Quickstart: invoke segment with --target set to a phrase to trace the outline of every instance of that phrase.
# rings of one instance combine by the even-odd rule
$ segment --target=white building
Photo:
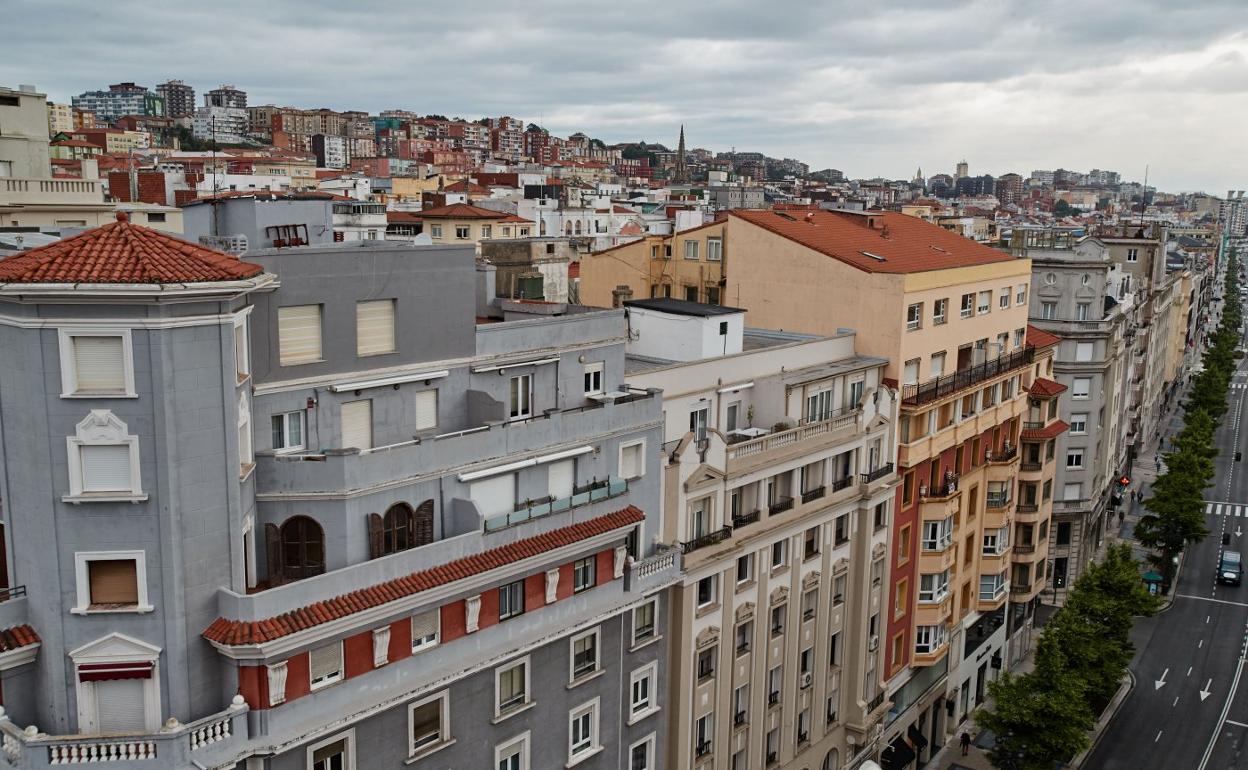
[[[202,140],[214,140],[219,143],[235,144],[244,142],[248,127],[248,115],[246,110],[232,107],[204,106],[195,111],[192,122],[192,130],[194,138]]]

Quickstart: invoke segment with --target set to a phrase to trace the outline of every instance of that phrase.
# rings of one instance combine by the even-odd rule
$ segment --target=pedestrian
[[[961,734],[960,739],[960,743],[962,756],[967,756],[971,742],[971,739],[968,731],[964,730]]]

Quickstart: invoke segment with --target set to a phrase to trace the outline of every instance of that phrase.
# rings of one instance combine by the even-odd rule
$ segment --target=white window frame
[[[479,226],[480,232],[480,237],[483,239],[487,239],[492,238],[492,225],[487,224],[483,224]]]
[[[707,252],[706,261],[722,261],[722,238],[707,238]]]
[[[1047,320],[1052,320],[1056,319],[1057,303],[1053,302],[1041,302],[1041,318]]]
[[[596,697],[574,708],[569,711],[568,726],[568,757],[567,766],[570,767],[602,751],[599,729],[600,697]],[[585,715],[589,715],[589,744],[578,750],[574,750],[573,735],[573,723]]]
[[[455,225],[455,238],[458,240],[471,240],[471,225]]]
[[[974,316],[975,304],[975,297],[974,293],[962,294],[960,300],[960,318],[970,318]]]
[[[499,719],[517,713],[533,703],[531,681],[531,665],[529,655],[496,667],[494,676],[495,690],[494,696],[495,718]],[[524,666],[524,695],[523,700],[504,706],[501,700],[501,675],[519,666]]]
[[[596,586],[597,556],[595,554],[573,561],[573,593],[579,593],[592,588]]]
[[[121,633],[111,633],[66,653],[72,662],[76,689],[79,733],[91,733],[98,732],[99,717],[95,690],[96,682],[77,681],[77,672],[82,665],[113,663],[119,661],[141,661],[152,665],[151,676],[144,681],[144,714],[145,730],[151,734],[160,730],[161,706],[160,648]]]
[[[145,562],[145,552],[141,550],[117,550],[105,551],[75,552],[76,606],[70,610],[71,614],[138,613],[146,613],[154,611],[149,599]],[[89,572],[88,565],[90,561],[106,561],[109,560],[132,560],[136,562],[137,604],[132,607],[113,609],[91,609]]]
[[[137,398],[133,360],[133,343],[130,328],[93,326],[91,327],[68,327],[58,328],[59,351],[62,386],[61,398]],[[112,392],[79,392],[77,386],[77,375],[75,361],[73,340],[77,337],[120,337],[122,342],[123,369],[124,373],[124,391]]]
[[[658,661],[653,661],[631,672],[629,683],[629,708],[627,722],[631,725],[658,712],[660,708],[657,702],[658,668]],[[636,693],[634,689],[638,682],[647,681],[647,698],[640,706],[635,698]]]
[[[917,594],[919,604],[938,604],[944,601],[949,595],[949,586],[950,578],[948,569],[935,573],[920,573],[919,578],[919,589]],[[923,589],[923,577],[933,577],[931,589]],[[929,598],[923,598],[926,593]]]
[[[707,575],[695,581],[694,588],[696,606],[698,610],[715,605],[718,601],[719,590],[718,581],[718,575],[717,574]],[[705,602],[701,602],[698,596],[699,587],[703,580],[708,580],[711,587],[710,598]]]
[[[977,315],[985,315],[991,312],[992,290],[983,290],[978,292],[977,303]]]
[[[575,684],[588,679],[603,671],[602,662],[602,639],[600,627],[595,627],[569,637],[568,680],[569,684]],[[580,640],[594,636],[594,668],[578,675],[575,670],[576,644]]]
[[[1070,434],[1075,435],[1085,435],[1087,432],[1087,421],[1090,413],[1072,413],[1069,426]]]
[[[533,384],[534,378],[532,373],[526,373],[512,376],[508,381],[508,388],[507,403],[509,420],[519,420],[528,419],[533,416]],[[517,381],[523,384],[527,383],[524,394],[517,390],[517,400],[523,403],[523,408],[518,403],[516,414],[511,414],[511,405],[512,391]]]
[[[314,753],[321,748],[345,740],[346,748],[345,756],[347,761],[344,770],[356,770],[355,753],[355,732],[352,728],[345,731],[326,738],[308,746],[306,750],[306,766],[308,770],[312,770]]]
[[[998,301],[999,309],[1007,309],[1010,307],[1011,293],[1010,287],[1002,287],[999,293]]]
[[[356,355],[361,358],[393,354],[397,351],[397,302],[393,297],[368,300],[359,300],[355,303],[356,315]],[[386,302],[389,307],[390,320],[389,337],[389,348],[366,351],[361,347],[361,320],[360,315],[361,311],[374,306],[380,306]]]
[[[1016,306],[1023,306],[1026,302],[1028,284],[1019,284],[1016,288],[1016,300],[1015,302]]]
[[[922,325],[923,307],[923,303],[913,303],[907,306],[906,331],[912,331],[920,329]]]
[[[251,421],[251,410],[247,391],[239,392],[238,409],[238,429],[240,476],[244,477],[255,467],[255,460],[253,436]]]
[[[442,224],[431,224],[430,229],[430,234],[431,238],[442,238],[443,234]]]
[[[933,325],[940,325],[946,323],[947,319],[948,298],[944,298],[933,301]]]
[[[317,691],[341,681],[345,678],[345,654],[343,642],[340,640],[308,650],[308,665],[309,687],[310,691]],[[312,655],[318,651],[330,649],[337,647],[338,659],[338,669],[336,673],[327,676],[319,681],[314,680],[312,674]]]
[[[640,478],[644,476],[646,471],[646,443],[645,439],[635,440],[636,441],[622,442],[618,446],[617,472],[622,479],[629,480]],[[632,476],[625,476],[623,464],[624,454],[625,450],[632,447],[640,447],[638,454],[638,461],[636,469],[636,475]]]
[[[408,722],[407,737],[409,758],[424,757],[450,745],[456,741],[450,736],[449,691],[444,690],[436,694],[413,701],[408,704]],[[435,742],[424,744],[417,748],[414,733],[414,716],[416,709],[433,701],[440,701],[439,737]]]
[[[1138,262],[1138,248],[1128,248],[1126,251],[1126,262],[1130,263],[1134,263]]]
[[[686,260],[695,261],[699,259],[700,241],[691,239],[688,239],[683,242],[683,258]]]
[[[1091,378],[1077,377],[1073,379],[1071,389],[1071,398],[1074,400],[1086,400],[1090,398],[1091,382]],[[1081,382],[1086,383],[1087,390],[1080,393],[1078,387]]]
[[[1065,468],[1068,470],[1084,470],[1084,465],[1085,453],[1083,447],[1076,447],[1074,448],[1068,448],[1067,452]]]
[[[640,643],[647,643],[655,641],[659,638],[658,630],[659,604],[659,597],[655,596],[648,600],[633,608],[630,632],[632,648],[636,649]],[[638,640],[637,634],[638,624],[637,625],[638,610],[646,606],[652,606],[651,632],[647,635]]]
[[[526,731],[514,737],[495,747],[494,762],[494,768],[498,768],[502,761],[517,753],[519,748],[520,760],[520,770],[530,770],[530,741],[531,731]]]
[[[324,361],[324,307],[318,303],[304,305],[295,305],[278,308],[278,334],[277,345],[278,365],[282,367],[304,365]],[[281,332],[281,310],[291,308],[307,308],[314,306],[317,310],[317,356],[313,358],[282,361]]]
[[[66,438],[68,459],[69,493],[61,499],[68,503],[125,501],[138,502],[148,499],[142,489],[139,445],[137,436],[129,434],[127,425],[108,410],[91,410],[87,416],[75,426],[75,435]],[[130,471],[130,490],[85,492],[81,450],[83,446],[122,446],[129,447]]]
[[[629,745],[626,761],[628,762],[627,767],[631,770],[632,766],[632,760],[635,749],[644,745],[646,752],[646,764],[643,770],[657,770],[656,757],[655,758],[656,746],[656,735],[652,732],[651,734]]]
[[[235,349],[235,365],[238,384],[243,382],[251,375],[250,346],[248,332],[248,316],[250,312],[250,307],[245,312],[236,313],[233,320]]]
[[[419,640],[416,639],[413,632],[411,641],[412,652],[415,653],[436,647],[440,644],[440,609],[436,608],[424,612],[416,613],[409,617],[409,627],[417,616],[432,614],[435,620],[435,629],[433,639],[428,641],[426,636]]]
[[[272,447],[273,451],[278,454],[291,453],[305,450],[307,445],[306,432],[307,425],[306,416],[306,410],[296,410],[288,412],[282,412],[271,415],[270,423],[270,437],[272,430],[272,419],[280,419],[282,423],[282,435],[284,441],[289,441],[291,416],[296,417],[299,424],[301,440],[297,445],[288,445],[281,447]]]
[[[585,384],[584,391],[584,395],[588,396],[595,395],[602,395],[605,391],[604,383],[605,381],[605,362],[590,362],[583,365],[583,380],[588,380]]]

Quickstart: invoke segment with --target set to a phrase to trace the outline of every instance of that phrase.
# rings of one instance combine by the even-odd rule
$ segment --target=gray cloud
[[[1169,190],[1242,188],[1246,162],[1236,148],[1248,111],[1248,29],[1241,0],[1129,0],[1075,1],[969,0],[938,5],[924,0],[881,3],[730,0],[645,6],[565,0],[459,3],[281,0],[192,4],[8,0],[5,15],[21,22],[0,53],[0,72],[8,85],[35,83],[55,100],[126,79],[152,86],[168,78],[183,78],[201,92],[224,82],[246,89],[252,102],[369,110],[401,108],[469,117],[508,114],[543,123],[559,134],[582,130],[609,142],[642,139],[672,143],[682,122],[692,146],[757,150],[863,176],[908,178],[920,164],[928,174],[949,170],[964,156],[975,173],[1029,172],[1032,168],[1110,168],[1137,179],[1149,163],[1150,180]]]

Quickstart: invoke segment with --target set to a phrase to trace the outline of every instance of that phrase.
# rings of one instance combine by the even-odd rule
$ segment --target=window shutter
[[[416,392],[416,430],[423,430],[437,427],[437,389]]]
[[[132,491],[130,456],[130,447],[127,443],[119,445],[84,445],[80,447],[82,468],[82,486],[84,492],[103,492]]]
[[[477,507],[481,515],[488,518],[513,512],[516,500],[515,495],[515,476],[509,473],[472,483],[470,490],[470,497]]]
[[[341,671],[341,646],[338,642],[327,646],[311,650],[309,655],[310,663],[310,676],[312,681],[331,677]]]
[[[573,493],[575,462],[572,458],[549,464],[549,482],[548,487],[550,496],[557,499],[571,497]]]
[[[394,299],[357,302],[357,355],[361,356],[395,352],[394,312]]]
[[[272,587],[284,583],[283,554],[279,526],[268,522],[264,527],[268,581]]]
[[[434,524],[433,520],[434,508],[434,500],[426,500],[418,506],[414,514],[412,522],[413,531],[412,540],[414,546],[426,545],[434,541]]]
[[[434,636],[437,632],[438,624],[438,610],[433,610],[413,616],[411,621],[412,633],[412,640],[417,641]]]
[[[77,380],[76,389],[81,392],[126,392],[124,353],[123,339],[119,336],[79,336],[73,338],[74,362]]]
[[[102,604],[118,604],[133,605],[138,604],[137,565],[133,559],[119,559],[115,560],[95,560],[88,562],[88,572],[90,601],[91,605]]]
[[[304,305],[278,308],[279,362],[282,366],[318,361],[322,358],[321,343],[321,309],[319,305]]]
[[[625,479],[632,479],[640,476],[640,459],[641,445],[634,445],[626,447],[622,450],[620,462],[620,476]]]
[[[367,524],[370,552],[370,558],[374,559],[383,555],[383,521],[381,516],[376,513],[371,513],[367,515]]]
[[[313,755],[313,763],[315,767],[346,767],[345,761],[346,751],[346,741],[345,739],[316,750]],[[342,240],[339,237],[340,233],[334,232],[335,240]],[[336,765],[331,763],[336,757],[340,760]]]
[[[342,448],[354,447],[361,450],[371,449],[373,445],[372,428],[371,399],[342,403],[340,411],[341,422]]]
[[[146,679],[124,679],[122,680],[104,680],[95,682],[93,686],[95,692],[97,720],[99,732],[105,733],[122,732],[141,732],[146,729],[144,688]]]

